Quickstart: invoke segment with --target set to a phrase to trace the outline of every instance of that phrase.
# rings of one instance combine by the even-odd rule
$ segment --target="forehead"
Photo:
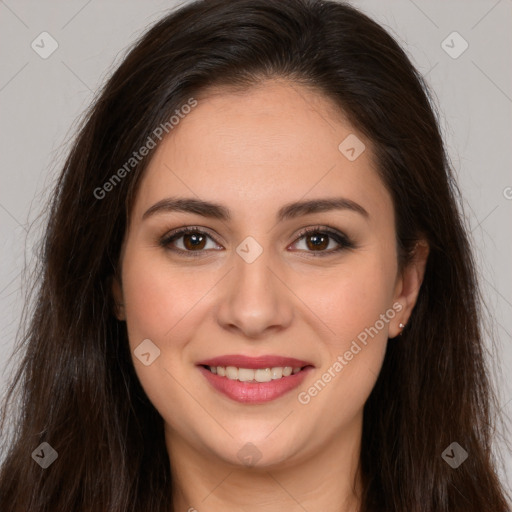
[[[341,195],[357,202],[366,204],[365,209],[380,208],[382,215],[392,214],[391,199],[376,170],[371,142],[355,131],[335,103],[322,95],[302,86],[283,81],[270,81],[243,91],[235,91],[224,88],[209,90],[197,97],[197,106],[184,116],[157,148],[142,180],[135,207],[138,212],[167,196],[195,197],[229,205],[239,218],[277,212],[282,204],[298,200]],[[345,153],[353,147],[358,153],[365,148],[356,159],[352,159],[354,152]]]

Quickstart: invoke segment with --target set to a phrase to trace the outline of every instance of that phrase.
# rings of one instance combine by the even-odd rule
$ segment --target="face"
[[[126,321],[135,370],[146,393],[165,421],[168,443],[184,443],[211,460],[276,467],[295,464],[336,443],[357,443],[362,423],[362,409],[381,368],[388,339],[400,334],[399,323],[406,323],[421,282],[422,262],[398,271],[393,201],[377,173],[370,142],[354,129],[328,99],[298,85],[272,80],[241,93],[208,90],[155,151],[138,190],[121,256],[120,280],[113,286],[117,302],[123,304],[118,317]]]

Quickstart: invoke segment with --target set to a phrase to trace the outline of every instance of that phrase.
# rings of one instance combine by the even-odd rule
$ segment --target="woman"
[[[0,477],[1,511],[312,510],[341,511],[509,511],[491,456],[492,398],[483,354],[474,263],[458,210],[456,188],[424,83],[398,45],[382,28],[350,6],[327,1],[214,0],[187,5],[158,22],[140,40],[108,82],[86,118],[56,188],[45,239],[37,301],[26,341],[26,355],[15,383],[23,389],[21,413]]]

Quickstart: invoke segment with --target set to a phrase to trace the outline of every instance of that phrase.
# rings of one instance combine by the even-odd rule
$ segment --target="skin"
[[[421,286],[428,249],[421,243],[410,266],[398,269],[392,199],[377,173],[370,141],[354,130],[330,100],[312,90],[281,80],[269,80],[242,92],[213,88],[198,98],[198,104],[161,143],[154,153],[138,190],[122,250],[120,278],[112,289],[119,306],[118,317],[126,322],[132,352],[146,338],[160,348],[160,356],[148,367],[134,357],[134,366],[144,390],[165,421],[166,440],[174,483],[173,495],[175,510],[242,511],[357,511],[361,481],[358,471],[363,408],[380,370],[388,341],[400,333],[399,323],[406,324]],[[226,354],[290,356],[311,362],[315,367],[300,387],[264,405],[238,403],[214,390],[195,365],[201,360]],[[394,305],[401,308],[308,404],[299,403],[298,394],[309,389],[363,331]],[[188,197],[216,202],[232,210],[232,220],[222,221],[187,212],[160,212],[143,219],[144,211],[169,196]],[[309,214],[277,223],[276,212],[285,204],[298,200],[340,197],[356,202],[368,212],[368,218],[352,210],[334,210]],[[187,250],[183,236],[165,249],[158,241],[171,231],[186,226],[197,226],[211,234],[198,258],[171,252],[171,246]],[[301,229],[328,225],[352,238],[357,247],[328,253],[339,245],[332,239],[318,250],[308,236],[299,239]],[[349,134],[355,134],[367,148],[355,161],[349,161],[337,148]],[[235,250],[248,235],[256,239],[264,252],[250,265]],[[252,466],[246,466],[236,454],[249,442],[256,446],[261,458]]]

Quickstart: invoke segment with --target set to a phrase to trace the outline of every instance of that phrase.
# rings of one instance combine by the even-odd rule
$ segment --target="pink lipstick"
[[[311,363],[294,358],[268,355],[256,357],[237,355],[225,355],[202,361],[197,364],[199,369],[211,385],[215,389],[231,399],[242,403],[261,404],[278,398],[299,386],[306,376],[314,367]]]

